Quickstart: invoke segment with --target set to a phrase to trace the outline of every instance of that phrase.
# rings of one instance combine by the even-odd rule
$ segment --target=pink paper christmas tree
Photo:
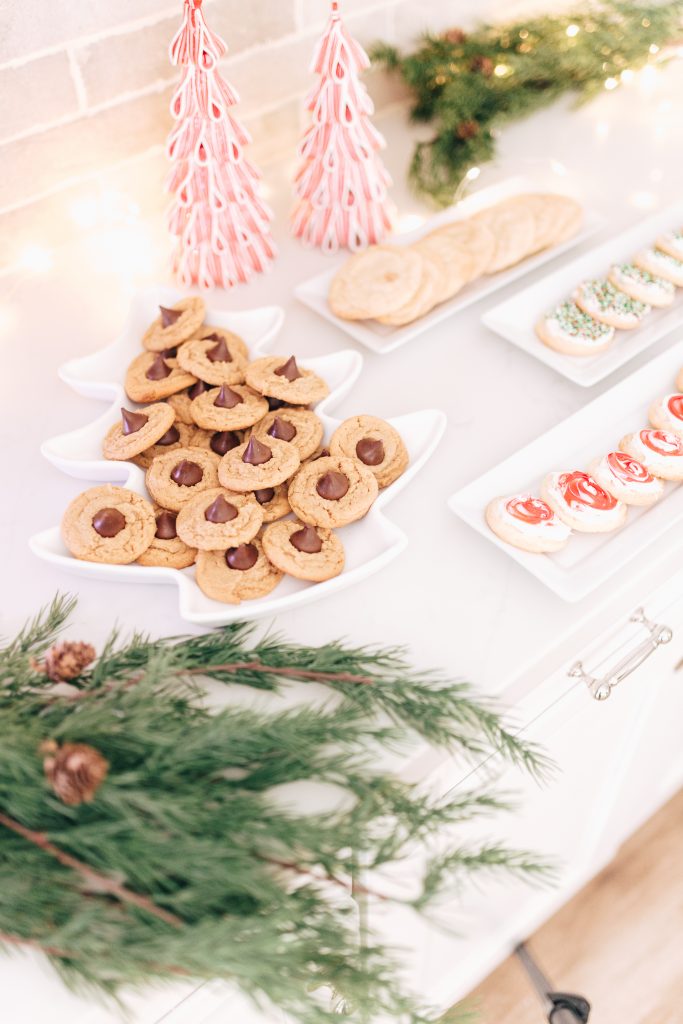
[[[203,288],[218,286],[228,288],[268,268],[276,252],[270,233],[271,211],[258,195],[260,173],[246,157],[245,148],[251,141],[249,134],[229,111],[240,99],[218,72],[217,63],[227,48],[222,39],[208,29],[201,8],[202,0],[185,0],[183,23],[169,47],[172,64],[184,67],[181,81],[171,101],[171,111],[176,123],[169,137],[167,149],[173,166],[166,186],[175,196],[169,215],[169,230],[176,238],[173,256],[173,269],[183,286],[198,284]]]
[[[312,121],[299,146],[300,166],[295,178],[295,193],[298,200],[292,213],[292,231],[307,245],[316,246],[333,254],[341,247],[358,250],[381,240],[390,226],[386,188],[392,183],[377,152],[386,144],[369,119],[375,109],[358,75],[370,65],[367,54],[345,29],[338,10],[338,3],[333,2],[331,17],[316,50],[311,69],[321,77],[307,100],[306,109],[311,112]]]

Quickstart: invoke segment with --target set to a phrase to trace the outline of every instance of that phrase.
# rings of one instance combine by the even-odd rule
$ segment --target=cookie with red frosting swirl
[[[683,393],[672,393],[664,396],[654,401],[650,407],[648,415],[649,421],[655,429],[667,431],[683,435]]]
[[[652,474],[665,480],[683,481],[683,437],[672,431],[653,429],[643,429],[623,437],[618,447],[641,462]]]
[[[615,498],[627,504],[638,506],[649,506],[660,499],[664,491],[662,480],[652,475],[645,465],[627,453],[620,451],[613,451],[601,458],[595,460],[589,468],[590,473],[596,482]]]
[[[560,550],[567,543],[572,531],[559,518],[546,502],[535,496],[528,493],[520,493],[515,495],[493,499],[486,508],[485,516],[487,524],[496,535],[511,545],[530,552],[547,553]]]
[[[579,532],[610,532],[622,526],[627,516],[627,507],[599,484],[591,475],[583,471],[576,470],[567,472],[555,472],[548,474],[543,482],[541,492],[544,499],[563,521],[570,527]]]

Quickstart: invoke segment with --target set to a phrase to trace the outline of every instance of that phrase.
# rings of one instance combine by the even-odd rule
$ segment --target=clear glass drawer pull
[[[635,670],[659,647],[670,642],[674,634],[670,627],[652,622],[646,616],[643,608],[638,608],[631,617],[630,621],[642,624],[650,635],[632,651],[616,664],[609,673],[601,677],[594,677],[585,672],[582,662],[578,661],[567,671],[570,677],[583,679],[594,699],[601,701],[609,697],[613,689]]]

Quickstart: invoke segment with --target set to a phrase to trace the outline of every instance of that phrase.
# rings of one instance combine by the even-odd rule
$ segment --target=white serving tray
[[[486,326],[577,384],[590,386],[600,381],[656,342],[683,322],[683,291],[679,290],[672,306],[653,310],[644,320],[642,326],[630,331],[617,331],[612,345],[602,353],[589,357],[565,355],[554,351],[541,342],[535,333],[535,325],[542,315],[570,297],[577,285],[588,278],[605,277],[612,263],[628,261],[641,248],[653,244],[657,236],[664,231],[680,227],[683,222],[683,201],[641,221],[590,252],[572,260],[483,314],[482,321]]]
[[[366,518],[339,531],[348,558],[342,575],[317,585],[285,577],[272,594],[259,600],[229,605],[211,600],[202,593],[194,580],[194,566],[182,571],[159,567],[108,565],[77,560],[70,555],[62,541],[58,525],[32,536],[29,546],[37,556],[73,574],[92,579],[132,583],[164,583],[177,586],[181,618],[205,627],[269,616],[316,600],[350,586],[378,571],[405,548],[407,537],[385,516],[384,509],[398,492],[409,483],[432,453],[445,430],[446,416],[438,410],[424,410],[390,420],[405,440],[411,464],[401,478],[380,494]],[[159,304],[172,305],[182,294],[162,287],[140,292],[134,299],[123,333],[111,346],[83,359],[73,360],[62,368],[59,375],[79,393],[111,401],[107,412],[84,427],[46,441],[40,450],[51,463],[69,475],[88,481],[113,482],[145,495],[144,472],[130,463],[104,460],[100,446],[107,427],[118,419],[120,404],[135,405],[126,398],[122,382],[126,366],[140,350],[140,339],[146,326],[154,317]],[[330,386],[330,394],[316,407],[328,438],[340,421],[328,414],[350,391],[361,370],[363,361],[358,353],[346,350],[305,361],[305,365],[323,376]],[[241,313],[207,311],[207,322],[238,332],[249,344],[252,356],[267,353],[284,319],[283,311],[274,307]]]
[[[330,269],[303,282],[295,288],[295,295],[304,304],[376,353],[385,354],[394,350],[460,310],[474,303],[590,237],[605,224],[604,218],[591,211],[586,211],[581,231],[563,243],[527,258],[509,269],[490,276],[484,276],[464,287],[454,298],[435,307],[430,313],[403,327],[392,327],[373,320],[348,321],[335,316],[329,308],[327,298],[331,280],[349,256],[347,252],[333,258]],[[473,193],[459,203],[431,217],[415,230],[388,238],[386,244],[405,245],[413,243],[429,232],[448,223],[460,220],[513,195],[529,192],[552,191],[546,187],[541,187],[533,177],[521,175]],[[561,192],[561,181],[554,192]]]
[[[586,470],[593,459],[615,448],[624,435],[648,425],[648,407],[655,398],[675,390],[675,378],[683,364],[683,340],[530,444],[453,495],[449,500],[451,510],[566,601],[578,601],[602,585],[665,533],[670,532],[672,554],[683,545],[683,486],[666,482],[664,497],[650,508],[629,507],[626,523],[620,530],[605,534],[573,534],[565,548],[554,554],[529,553],[506,543],[490,530],[484,519],[485,508],[491,499],[524,491],[539,494],[541,481],[549,471]]]

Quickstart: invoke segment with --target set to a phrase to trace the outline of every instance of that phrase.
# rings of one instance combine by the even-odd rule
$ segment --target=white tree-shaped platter
[[[71,556],[61,538],[60,526],[53,526],[31,537],[30,547],[37,556],[67,572],[86,578],[133,584],[164,584],[177,586],[180,615],[186,621],[204,627],[269,616],[316,601],[355,584],[377,572],[403,550],[409,538],[389,519],[386,509],[395,496],[412,480],[434,451],[444,431],[447,419],[440,410],[424,410],[389,419],[402,436],[411,456],[408,469],[394,484],[382,491],[368,514],[361,520],[338,531],[347,555],[343,574],[322,583],[311,584],[286,576],[269,596],[237,605],[222,604],[206,597],[195,582],[194,566],[184,570],[136,565],[112,565],[81,561]],[[101,450],[102,439],[108,427],[118,419],[121,404],[131,405],[122,386],[125,369],[140,349],[140,339],[147,325],[154,319],[159,305],[172,306],[182,295],[173,289],[156,287],[136,294],[123,332],[113,344],[95,354],[64,364],[59,376],[78,393],[108,401],[108,410],[84,427],[45,441],[41,452],[53,465],[71,476],[91,482],[111,482],[145,495],[144,472],[131,463],[104,460]],[[316,407],[328,439],[342,420],[331,414],[350,392],[364,365],[361,355],[345,349],[329,355],[303,360],[302,364],[325,378],[331,393]],[[238,333],[248,344],[253,359],[271,352],[285,315],[280,307],[266,307],[244,312],[229,312],[207,309],[206,322]],[[348,414],[362,411],[350,408]]]

